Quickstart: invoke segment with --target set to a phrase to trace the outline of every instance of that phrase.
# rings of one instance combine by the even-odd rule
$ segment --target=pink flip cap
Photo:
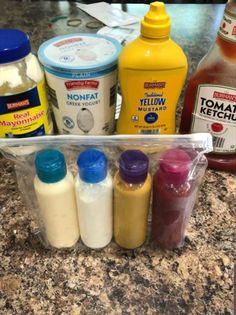
[[[162,172],[163,176],[168,183],[168,184],[179,185],[180,185],[186,182],[190,168],[191,164],[191,160],[190,157],[184,150],[180,149],[171,149],[167,151],[166,151],[161,158],[160,165],[160,169]]]

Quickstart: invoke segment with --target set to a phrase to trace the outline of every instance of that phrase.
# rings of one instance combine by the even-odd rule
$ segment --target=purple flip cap
[[[186,182],[189,172],[191,164],[191,160],[190,157],[184,150],[180,149],[170,149],[163,154],[161,158],[160,165],[160,170],[162,171],[162,175],[166,181],[170,184],[176,185],[180,185]]]
[[[136,184],[144,182],[146,180],[148,171],[149,163],[148,157],[141,151],[139,150],[127,150],[121,154],[119,162],[119,169],[121,178],[126,182]]]

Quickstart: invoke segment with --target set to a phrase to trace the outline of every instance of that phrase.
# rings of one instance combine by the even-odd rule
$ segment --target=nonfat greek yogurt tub
[[[68,34],[70,35],[59,36],[44,42],[40,47],[38,53],[39,59],[44,67],[54,114],[59,133],[64,134],[82,134],[101,135],[110,134],[114,131],[115,119],[115,111],[117,84],[117,61],[121,48],[119,42],[114,39],[105,36],[94,34]]]

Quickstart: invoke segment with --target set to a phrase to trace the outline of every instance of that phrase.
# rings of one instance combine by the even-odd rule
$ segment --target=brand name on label
[[[160,88],[158,89],[165,88],[166,84],[166,82],[144,82],[144,88],[147,89],[153,89]]]
[[[218,92],[219,91],[214,91],[213,96],[213,98],[225,100],[229,101],[236,102],[236,95],[226,93]]]
[[[78,37],[74,38],[71,38],[63,40],[59,42],[53,44],[53,46],[58,47],[60,47],[64,45],[73,43],[81,41],[82,39]]]
[[[74,81],[69,81],[65,82],[65,85],[67,90],[80,89],[97,89],[99,86],[99,81],[93,80],[72,80]]]
[[[30,105],[30,103],[29,99],[27,99],[25,100],[16,102],[8,103],[7,104],[7,109],[9,110],[16,109],[28,106]]]

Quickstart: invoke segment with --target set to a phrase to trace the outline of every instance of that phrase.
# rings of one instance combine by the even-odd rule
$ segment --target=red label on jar
[[[213,94],[213,98],[225,100],[229,101],[236,102],[236,95],[228,93],[224,93],[216,91]]]
[[[69,81],[65,82],[65,85],[67,90],[78,89],[97,89],[99,85],[99,81],[93,80],[71,80],[73,81]]]
[[[158,88],[160,89],[165,88],[166,84],[166,82],[144,82],[144,89],[158,89]]]
[[[25,100],[16,102],[8,103],[7,104],[7,109],[11,110],[14,109],[18,109],[24,107],[26,107],[30,105],[30,103],[29,99],[27,99]]]
[[[78,37],[74,38],[70,38],[63,40],[62,40],[58,42],[53,44],[53,46],[57,47],[61,47],[61,46],[77,42],[81,41],[82,39]]]

